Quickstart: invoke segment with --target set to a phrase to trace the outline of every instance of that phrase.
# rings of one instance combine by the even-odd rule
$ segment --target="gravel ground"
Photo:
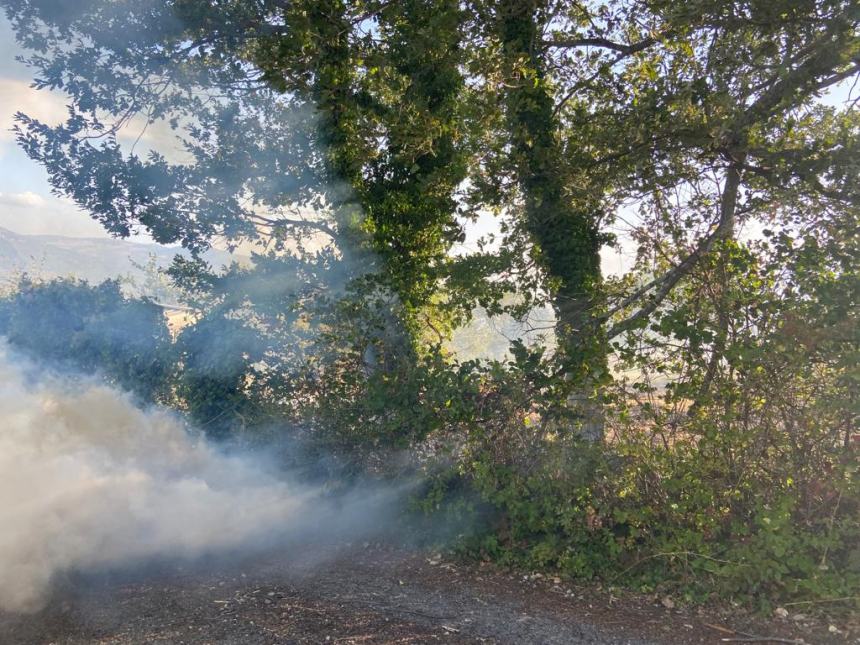
[[[419,643],[671,644],[739,642],[761,633],[781,639],[748,642],[860,643],[849,630],[829,631],[826,623],[804,624],[795,620],[762,622],[749,617],[677,609],[645,597],[613,593],[594,587],[572,587],[549,577],[522,576],[487,566],[457,564],[428,553],[406,551],[391,547],[361,544],[284,550],[249,557],[179,566],[162,565],[142,571],[73,577],[60,583],[45,609],[33,615],[0,615],[0,644],[161,643],[218,643],[239,645],[305,643]]]

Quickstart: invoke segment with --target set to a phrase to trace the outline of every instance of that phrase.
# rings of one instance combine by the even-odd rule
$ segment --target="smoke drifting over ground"
[[[288,483],[269,473],[255,458],[224,454],[202,439],[189,434],[176,416],[163,410],[139,410],[127,395],[97,383],[72,384],[59,377],[32,379],[29,367],[14,358],[6,346],[0,344],[0,407],[3,411],[0,456],[0,610],[25,611],[38,609],[44,602],[54,574],[77,570],[96,570],[142,562],[149,558],[177,557],[186,558],[233,550],[267,541],[341,531],[361,532],[362,527],[377,526],[389,495],[364,493],[335,502],[324,500],[318,491]]]

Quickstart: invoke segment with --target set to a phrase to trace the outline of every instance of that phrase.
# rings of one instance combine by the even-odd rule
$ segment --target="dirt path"
[[[149,572],[73,579],[59,587],[45,611],[29,616],[0,615],[0,642],[4,645],[106,643],[219,643],[240,645],[302,643],[474,643],[657,644],[722,643],[721,638],[744,636],[730,632],[725,620],[661,606],[642,598],[621,598],[593,589],[568,587],[546,578],[528,579],[489,567],[454,564],[425,553],[411,553],[392,548],[359,546],[270,554],[241,562],[199,564],[192,568],[163,567]],[[838,635],[788,622],[772,625],[754,624],[730,627],[810,642],[854,643],[856,636]]]

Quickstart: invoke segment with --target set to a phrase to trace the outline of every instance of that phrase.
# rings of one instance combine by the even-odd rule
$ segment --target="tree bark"
[[[559,356],[571,394],[568,400],[570,410],[579,420],[579,433],[590,440],[599,440],[603,434],[602,414],[593,394],[606,373],[606,352],[605,343],[594,315],[596,297],[601,282],[598,221],[599,209],[594,196],[578,193],[565,167],[553,94],[547,78],[545,52],[542,34],[548,11],[547,3],[542,0],[505,0],[498,7],[498,36],[502,45],[508,83],[505,105],[514,168],[524,201],[525,221],[536,259],[547,275],[556,316],[556,333]]]

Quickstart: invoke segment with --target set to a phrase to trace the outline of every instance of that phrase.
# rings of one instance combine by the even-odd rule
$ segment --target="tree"
[[[599,414],[588,401],[592,393],[582,388],[597,386],[606,370],[605,355],[600,331],[594,320],[598,307],[601,277],[599,251],[606,239],[599,231],[603,196],[599,186],[584,186],[566,161],[554,100],[554,89],[548,72],[549,62],[542,44],[542,35],[551,16],[548,2],[499,2],[491,15],[504,62],[501,70],[507,84],[503,95],[510,149],[510,162],[521,192],[524,229],[531,243],[530,252],[546,276],[544,286],[555,308],[558,345],[564,374],[576,389],[580,416],[584,417],[580,424],[583,435],[596,440],[603,434]]]
[[[53,129],[21,115],[20,141],[30,155],[48,167],[55,189],[73,197],[115,234],[125,236],[143,228],[161,243],[179,242],[196,253],[221,236],[230,244],[273,237],[281,243],[293,237],[326,236],[363,269],[384,265],[383,279],[413,320],[432,301],[445,276],[448,247],[461,236],[454,194],[465,174],[457,107],[461,90],[459,11],[456,1],[418,1],[400,4],[331,2],[263,3],[150,2],[128,6],[110,2],[91,2],[66,12],[50,11],[42,4],[9,1],[6,8],[26,46],[48,46],[50,54],[29,59],[40,75],[38,85],[71,93],[72,115],[65,125]],[[153,151],[145,160],[121,144],[121,131],[138,114],[142,125],[164,120],[181,134],[187,158],[178,162]],[[307,209],[331,208],[333,222],[307,215]]]
[[[819,94],[859,73],[857,7],[848,0],[715,2],[692,6],[664,1],[594,5],[576,3],[419,1],[227,2],[149,0],[131,4],[96,1],[59,9],[53,2],[3,1],[39,77],[38,87],[62,89],[72,97],[68,122],[53,128],[20,114],[18,139],[29,155],[45,165],[56,190],[72,197],[117,236],[143,227],[159,241],[178,242],[197,252],[220,236],[232,244],[269,238],[279,249],[336,240],[346,271],[391,322],[372,344],[393,336],[391,355],[406,356],[439,342],[446,324],[462,321],[476,301],[496,311],[507,288],[524,293],[527,306],[547,300],[555,309],[558,350],[548,364],[559,392],[574,392],[581,408],[605,382],[610,343],[627,344],[659,317],[666,300],[704,259],[732,248],[742,227],[772,226],[792,235],[827,218],[856,219],[856,167],[847,162],[857,149],[857,115],[817,105]],[[457,215],[470,216],[483,209],[502,211],[507,223],[504,249],[454,261],[448,251],[462,233]],[[145,160],[121,144],[121,132],[137,113],[146,123],[164,120],[181,132],[188,157],[180,162],[152,152]],[[636,210],[631,235],[637,246],[637,269],[621,279],[602,280],[598,252],[613,241],[613,225]],[[719,331],[711,356],[719,362],[724,333]]]
[[[660,313],[661,305],[706,256],[720,252],[742,226],[779,225],[793,232],[830,218],[856,218],[856,192],[846,173],[845,154],[857,144],[857,114],[817,106],[820,92],[858,74],[857,8],[851,2],[824,2],[800,5],[790,2],[713,3],[691,7],[669,2],[615,3],[592,7],[576,3],[504,2],[473,3],[484,29],[485,44],[504,62],[484,61],[482,88],[499,99],[507,124],[490,135],[498,140],[483,157],[484,176],[476,180],[483,198],[513,212],[512,241],[519,237],[545,278],[536,285],[555,306],[562,372],[580,382],[587,370],[601,371],[606,339],[621,344],[636,341],[619,337],[648,326]],[[618,215],[637,218],[630,233],[638,248],[639,271],[607,284],[601,283],[598,250],[612,239],[611,228]],[[521,273],[534,275],[534,268],[521,264]],[[719,360],[720,340],[712,353]]]

